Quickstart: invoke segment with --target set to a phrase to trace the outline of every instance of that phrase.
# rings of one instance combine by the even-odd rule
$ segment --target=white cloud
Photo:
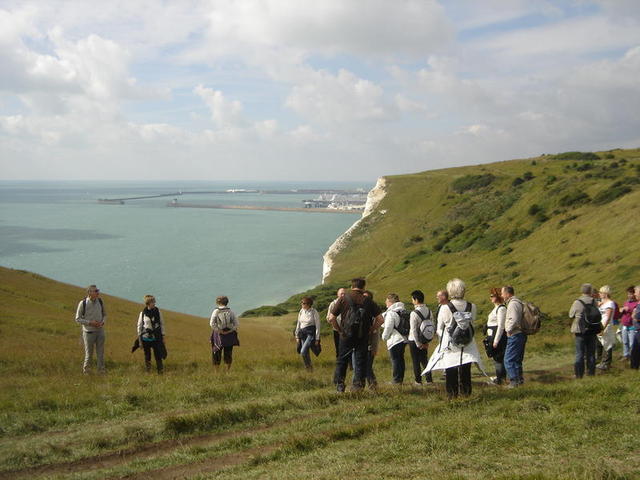
[[[210,109],[212,120],[218,128],[223,128],[238,127],[242,126],[246,123],[243,117],[243,111],[242,102],[235,100],[228,100],[221,91],[207,88],[199,84],[194,90],[194,93],[201,97]]]

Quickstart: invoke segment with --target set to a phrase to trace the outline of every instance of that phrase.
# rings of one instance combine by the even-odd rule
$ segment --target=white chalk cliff
[[[374,188],[368,192],[367,199],[362,217],[353,224],[348,230],[338,237],[323,256],[323,272],[322,283],[324,283],[331,271],[335,257],[347,244],[353,232],[357,227],[361,221],[372,213],[386,194],[386,181],[385,177],[380,177],[377,182]]]

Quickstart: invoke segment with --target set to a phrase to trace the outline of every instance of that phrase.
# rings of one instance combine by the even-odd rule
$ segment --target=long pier
[[[220,209],[243,210],[274,211],[299,212],[312,213],[326,213],[349,214],[362,214],[362,211],[358,210],[335,209],[331,208],[313,208],[281,207],[262,206],[242,205],[225,205],[203,204],[189,203],[169,202],[166,206],[177,208],[197,208]]]

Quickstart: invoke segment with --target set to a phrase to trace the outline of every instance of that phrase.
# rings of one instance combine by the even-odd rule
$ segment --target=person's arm
[[[393,332],[395,325],[395,317],[398,315],[394,313],[396,312],[387,311],[384,316],[384,329],[382,333],[382,339],[386,341],[389,340]]]
[[[232,330],[236,331],[237,332],[239,325],[239,319],[235,312],[231,311],[233,327]]]
[[[297,341],[299,341],[299,335],[301,324],[301,316],[303,312],[302,308],[299,312],[296,326],[295,330],[294,335]]]
[[[219,331],[219,328],[217,322],[217,318],[218,308],[214,309],[211,315],[210,322],[210,327],[215,331]]]
[[[510,301],[506,307],[505,331],[509,337],[516,328],[516,317],[517,319],[516,304],[518,302]]]
[[[102,314],[102,318],[99,326],[103,326],[106,324],[107,318],[107,311],[101,298],[99,300],[99,304],[101,308]]]
[[[338,316],[343,313],[343,308],[344,302],[343,298],[334,301],[335,303],[332,302],[332,305],[329,310],[328,319],[329,322],[332,326],[335,331],[342,333],[342,330],[337,320]]]
[[[422,348],[422,344],[419,340],[420,329],[421,319],[414,309],[410,314],[410,327],[415,344],[418,349]]]
[[[159,318],[161,333],[161,334],[164,339],[165,333],[165,328],[163,316],[160,310],[158,309]]]
[[[314,322],[316,328],[316,332],[315,337],[316,342],[320,342],[320,327],[321,329],[319,313],[314,308],[312,313]]]
[[[77,309],[75,320],[78,323],[82,325],[87,325],[90,323],[83,317],[82,313],[82,309],[83,301],[79,302]]]
[[[496,332],[494,337],[493,348],[497,348],[500,341],[505,330],[506,312],[507,308],[502,306],[497,308],[496,314],[497,320],[497,325]]]
[[[143,314],[144,313],[140,312],[137,323],[137,329],[136,329],[138,338],[139,337],[141,337],[143,332]]]
[[[607,307],[606,309],[605,307],[605,312],[602,316],[602,320],[601,321],[603,326],[603,330],[606,329],[609,324],[611,319],[612,319],[613,308],[611,307]]]

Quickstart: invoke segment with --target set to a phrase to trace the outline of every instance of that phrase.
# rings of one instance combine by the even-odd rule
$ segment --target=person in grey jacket
[[[406,344],[408,343],[408,338],[400,333],[397,329],[399,325],[400,319],[399,312],[404,311],[405,307],[403,303],[399,301],[398,295],[394,293],[390,293],[386,299],[387,311],[383,314],[384,320],[384,327],[382,335],[382,339],[386,341],[392,365],[393,384],[402,384],[404,378],[405,368],[405,360],[404,356]]]
[[[105,338],[104,327],[107,317],[102,299],[99,296],[101,291],[94,285],[90,285],[87,289],[87,297],[80,301],[77,308],[75,319],[76,322],[82,325],[82,334],[85,352],[83,367],[83,373],[87,374],[90,373],[90,365],[92,361],[94,347],[96,351],[98,372],[102,374],[106,373],[104,358],[104,350]]]
[[[523,362],[527,340],[527,336],[521,329],[521,325],[523,314],[523,306],[522,301],[515,296],[515,292],[513,286],[504,286],[501,292],[507,308],[505,323],[505,331],[507,335],[507,344],[504,357],[504,365],[510,382],[508,386],[510,388],[521,386],[524,382],[523,373]]]
[[[587,375],[591,376],[595,375],[596,361],[596,350],[597,334],[587,332],[585,326],[584,318],[585,304],[591,304],[595,305],[595,301],[593,297],[593,286],[587,283],[582,285],[581,290],[581,296],[573,302],[569,312],[569,318],[573,319],[571,326],[571,331],[575,336],[575,352],[574,373],[576,378],[583,378],[585,371],[585,360],[586,364]]]

